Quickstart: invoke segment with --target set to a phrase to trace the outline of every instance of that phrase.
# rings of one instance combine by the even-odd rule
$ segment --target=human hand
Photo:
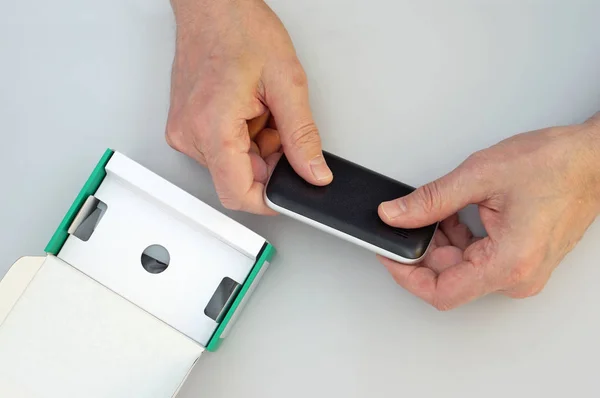
[[[383,221],[392,226],[404,228],[420,227],[442,220],[429,252],[421,264],[415,266],[400,264],[379,256],[398,284],[440,310],[452,309],[489,293],[496,292],[515,298],[524,298],[540,293],[554,270],[567,253],[571,251],[600,212],[600,113],[583,124],[545,129],[517,135],[472,155],[446,176],[419,188],[409,195],[380,205],[379,214]],[[478,204],[480,217],[487,233],[485,238],[474,238],[468,227],[460,223],[456,212],[470,204]]]
[[[265,204],[263,198],[264,186],[282,150],[297,173],[311,184],[327,185],[333,177],[322,155],[321,140],[310,110],[306,77],[289,36],[279,19],[262,0],[228,1],[200,0],[171,0],[177,21],[177,43],[172,72],[171,103],[166,132],[167,142],[174,148],[208,167],[221,202],[227,208],[261,214],[275,214]]]

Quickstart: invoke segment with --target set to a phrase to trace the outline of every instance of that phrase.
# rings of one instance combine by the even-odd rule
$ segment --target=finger
[[[418,188],[410,194],[394,200],[382,203],[379,207],[379,215],[383,221],[392,226],[403,228],[417,228],[436,223],[450,216],[472,203],[478,203],[486,199],[487,193],[485,185],[480,183],[480,179],[471,168],[463,165],[437,180]]]
[[[434,239],[428,253],[420,265],[432,269],[437,275],[449,267],[458,264],[462,259],[463,251],[458,248],[453,246],[449,246],[449,242],[442,231],[438,230],[434,236]]]
[[[267,123],[267,127],[272,128],[270,129],[278,130],[277,125],[275,119],[271,112],[271,115]]]
[[[423,262],[423,265],[431,269],[439,275],[440,274],[449,268],[456,265],[462,261],[463,257],[463,251],[455,246],[444,246],[435,248],[427,255]]]
[[[249,153],[251,146],[248,134],[248,127],[245,120],[239,120],[229,123],[225,123],[219,131],[209,137],[209,142],[204,147],[208,148],[206,155],[207,165],[211,174],[221,202],[226,208],[233,210],[239,210],[259,214],[274,214],[275,212],[268,208],[264,202],[263,195],[264,185],[256,181],[253,168],[253,164]]]
[[[439,229],[435,232],[434,236],[434,240],[433,243],[438,247],[450,245],[450,242],[445,233],[440,229]],[[432,248],[433,250],[433,246],[432,244]]]
[[[433,295],[436,289],[438,274],[432,269],[418,265],[407,265],[398,263],[384,257],[377,255],[379,260],[388,270],[397,284],[412,294],[431,304],[433,301]]]
[[[260,155],[265,158],[278,151],[281,145],[279,134],[277,131],[269,128],[265,128],[260,132],[256,135],[255,140],[260,150]]]
[[[273,154],[272,154],[265,159],[265,162],[267,166],[269,176],[271,175],[281,156],[282,156],[281,152],[277,152]]]
[[[310,109],[307,82],[305,74],[301,66],[295,62],[292,66],[276,70],[265,71],[265,100],[276,120],[285,154],[295,171],[309,183],[320,186],[329,184],[333,178],[332,172],[327,165],[322,152],[321,139]]]
[[[254,181],[264,184],[266,184],[269,175],[267,165],[262,157],[258,154],[252,151],[249,154],[254,177]]]
[[[500,285],[498,274],[502,259],[498,258],[496,251],[496,247],[490,238],[486,237],[470,245],[463,253],[462,261],[439,274],[437,288],[433,305],[441,309],[452,309],[473,301],[497,290]]]
[[[440,229],[445,233],[449,240],[452,245],[464,250],[473,242],[473,234],[467,225],[460,222],[459,214],[454,214],[441,222]]]
[[[451,245],[450,241],[442,230],[438,229],[434,235],[434,239],[429,250],[429,252],[423,260],[422,265],[434,270],[438,274],[451,266],[455,265],[461,261],[463,254],[463,250]]]
[[[257,117],[252,119],[247,122],[248,126],[248,130],[251,141],[267,126],[267,123],[271,115],[269,110],[267,109],[264,113]]]
[[[459,263],[446,269],[438,275],[431,268],[399,264],[387,259],[380,257],[380,259],[388,269],[398,284],[413,294],[440,310],[448,310],[470,302],[495,290],[493,284],[490,283],[490,263],[481,261],[485,257],[489,238],[485,238],[475,243],[464,253],[463,257]]]

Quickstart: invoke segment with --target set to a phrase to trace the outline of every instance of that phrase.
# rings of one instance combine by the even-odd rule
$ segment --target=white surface
[[[201,344],[205,347],[219,324],[204,314],[204,310],[224,277],[229,277],[240,284],[244,283],[255,262],[255,258],[250,258],[230,246],[242,247],[249,242],[236,244],[248,234],[227,235],[228,243],[224,243],[225,237],[218,239],[205,228],[217,222],[221,217],[215,217],[213,208],[207,209],[198,201],[180,194],[172,186],[117,152],[107,165],[107,175],[94,196],[107,205],[107,210],[88,241],[82,241],[71,234],[57,256],[102,284]],[[142,266],[141,257],[146,248],[156,244],[166,247],[170,255],[170,265],[160,274],[149,274]],[[217,231],[228,232],[217,225]],[[262,246],[255,245],[256,254]]]
[[[142,198],[149,199],[179,221],[184,222],[193,228],[202,230],[206,234],[230,246],[250,259],[253,266],[258,254],[265,244],[265,240],[255,232],[195,198],[191,195],[152,172],[138,163],[117,151],[113,155],[105,168],[112,178],[116,178],[123,183],[131,186],[134,192]]]
[[[2,324],[37,272],[45,261],[45,256],[30,256],[20,258],[11,268],[11,272],[6,273],[0,281],[0,325]]]
[[[492,296],[449,313],[439,313],[397,287],[371,253],[284,217],[267,218],[235,213],[234,217],[272,241],[279,253],[220,352],[203,355],[180,397],[244,398],[356,397],[426,397],[597,396],[597,363],[600,352],[599,288],[600,226],[597,222],[560,266],[541,296],[521,301]],[[313,109],[327,149],[414,186],[448,172],[472,152],[518,132],[581,120],[600,109],[600,2],[593,0],[396,0],[280,0],[271,2],[289,29],[308,74]],[[21,255],[40,253],[104,148],[112,146],[213,206],[219,206],[207,172],[167,147],[163,137],[168,104],[169,76],[173,47],[173,21],[167,0],[43,1],[0,2],[0,116],[4,149],[0,161],[2,204],[0,208],[0,266],[7,266]]]
[[[113,293],[55,257],[49,256],[30,283],[0,327],[0,396],[19,398],[72,398],[84,396],[92,398],[170,398],[174,395],[204,349],[172,328]]]

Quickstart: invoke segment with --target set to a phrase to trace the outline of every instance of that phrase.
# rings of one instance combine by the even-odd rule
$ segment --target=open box
[[[15,263],[0,283],[0,397],[36,398],[41,397],[174,397],[185,379],[204,350],[214,351],[224,339],[265,271],[274,253],[272,245],[260,236],[119,153],[107,149],[47,246],[45,257],[24,257]]]

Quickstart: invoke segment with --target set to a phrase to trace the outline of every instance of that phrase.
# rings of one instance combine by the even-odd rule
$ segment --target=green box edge
[[[56,256],[62,248],[68,237],[68,229],[87,198],[91,195],[95,194],[98,188],[104,179],[106,175],[105,167],[114,153],[112,149],[108,148],[104,153],[87,180],[56,230],[45,248],[46,253]]]
[[[257,260],[240,291],[224,318],[211,338],[205,349],[210,352],[215,352],[220,346],[224,339],[221,336],[241,302],[250,288],[253,284],[257,276],[265,264],[267,262],[271,261],[276,251],[273,245],[268,242],[266,242],[258,259]]]

